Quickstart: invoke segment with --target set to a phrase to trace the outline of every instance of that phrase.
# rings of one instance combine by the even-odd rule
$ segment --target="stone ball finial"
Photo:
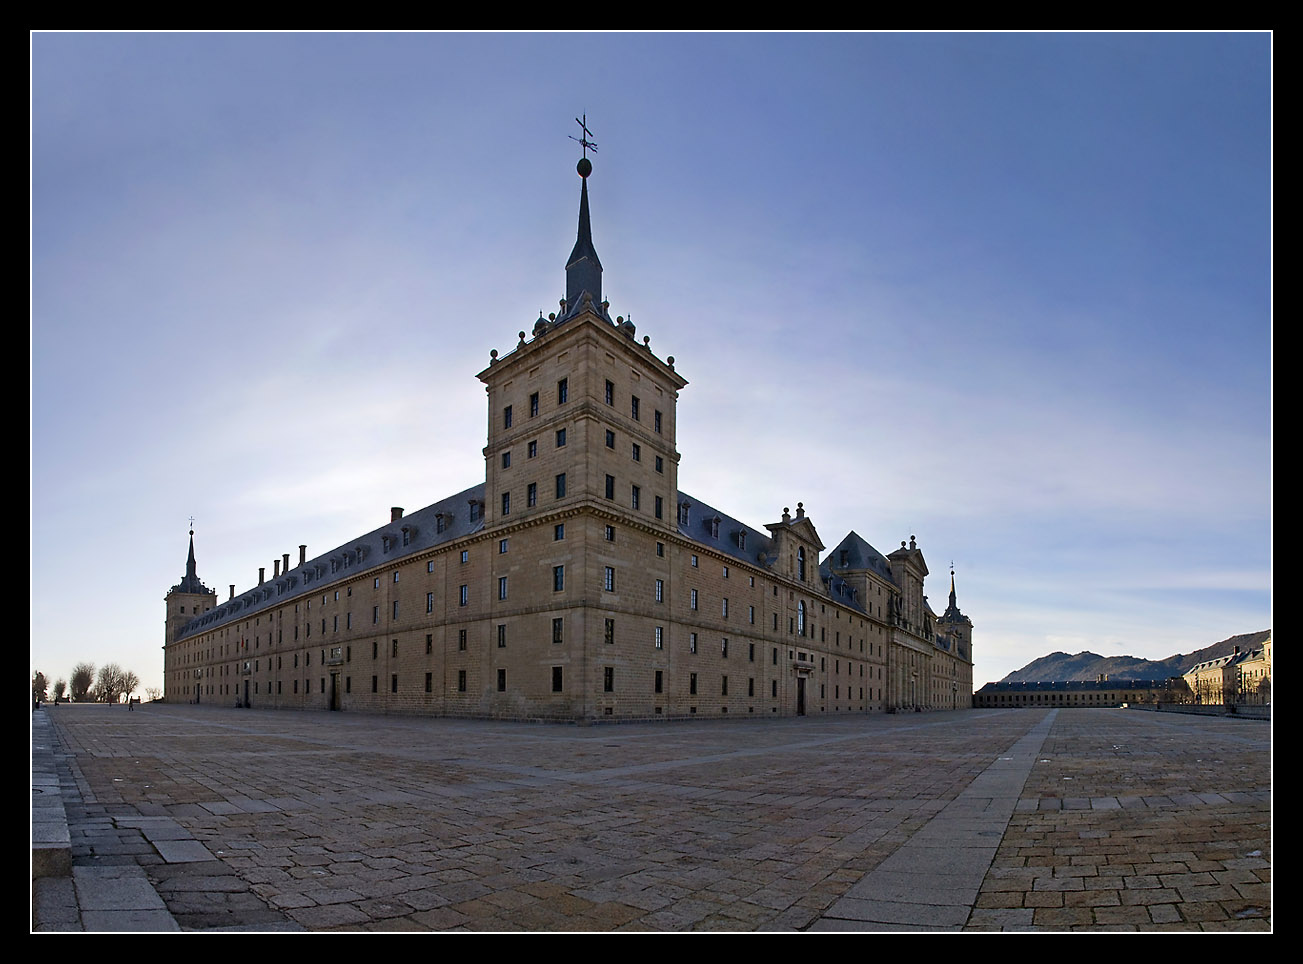
[[[525,341],[525,333],[523,330],[518,332],[518,337],[520,341]]]
[[[497,349],[493,349],[489,352],[492,359],[496,359],[498,357],[498,353]]]
[[[577,164],[576,169],[580,177],[585,179],[592,173],[592,162],[584,156]]]
[[[669,367],[673,368],[675,361],[674,356],[668,356],[666,361]]]
[[[650,336],[644,335],[643,342],[645,347],[649,347]]]

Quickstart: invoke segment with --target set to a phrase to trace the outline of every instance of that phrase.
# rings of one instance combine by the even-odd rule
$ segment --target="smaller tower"
[[[179,583],[170,588],[165,598],[166,610],[164,651],[165,655],[164,677],[165,681],[165,696],[172,699],[178,698],[183,694],[167,692],[172,675],[172,654],[167,649],[175,640],[184,626],[198,615],[216,607],[216,590],[209,590],[197,576],[193,537],[194,533],[192,528],[189,532],[189,548],[185,575]],[[186,696],[193,698],[197,693],[187,691]]]

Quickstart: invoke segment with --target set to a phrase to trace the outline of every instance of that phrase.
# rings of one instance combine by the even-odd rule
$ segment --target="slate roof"
[[[382,562],[397,561],[440,544],[460,538],[484,528],[484,484],[480,483],[434,504],[406,515],[331,550],[239,594],[186,624],[177,639],[249,616],[310,594],[323,581],[328,583],[354,567],[367,568]],[[470,504],[473,500],[482,506],[475,521],[470,519]],[[444,514],[444,531],[439,531],[439,514]],[[408,529],[408,544],[403,544],[403,528]]]
[[[825,557],[836,562],[836,568],[842,570],[871,570],[895,585],[888,559],[853,530]],[[846,552],[847,561],[845,565],[841,564],[841,552]]]

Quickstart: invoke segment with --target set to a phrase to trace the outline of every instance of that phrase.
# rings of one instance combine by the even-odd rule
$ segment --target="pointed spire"
[[[954,571],[952,567],[950,574],[951,574],[951,584],[949,596],[949,609],[957,611]]]
[[[600,306],[602,299],[601,285],[602,267],[592,242],[591,226],[587,185],[587,178],[592,168],[591,162],[585,157],[576,165],[582,181],[577,239],[566,266],[566,315],[572,315],[580,308],[584,291],[590,295],[594,306]]]
[[[197,581],[195,552],[194,551],[194,533],[192,528],[189,532],[189,548],[186,573],[186,578],[188,582],[192,582]]]

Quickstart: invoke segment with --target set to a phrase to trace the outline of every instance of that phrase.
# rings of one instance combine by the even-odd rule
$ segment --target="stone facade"
[[[592,243],[584,169],[579,236],[567,268],[567,301],[478,374],[489,399],[484,483],[408,515],[393,508],[388,524],[316,558],[276,559],[271,578],[221,603],[209,592],[169,592],[165,655],[165,698],[173,701],[505,718],[580,720],[879,712],[901,709],[969,708],[972,703],[972,623],[955,604],[953,572],[949,608],[937,617],[922,592],[928,569],[913,537],[885,557],[852,531],[822,562],[825,547],[801,504],[758,531],[679,491],[675,407],[686,380],[621,318],[611,319],[601,298],[601,267]]]
[[[1051,707],[1072,708],[1118,707],[1127,704],[1188,703],[1192,695],[1181,677],[1164,680],[1117,680],[1038,682],[995,682],[986,684],[974,694],[973,705],[978,708]]]

